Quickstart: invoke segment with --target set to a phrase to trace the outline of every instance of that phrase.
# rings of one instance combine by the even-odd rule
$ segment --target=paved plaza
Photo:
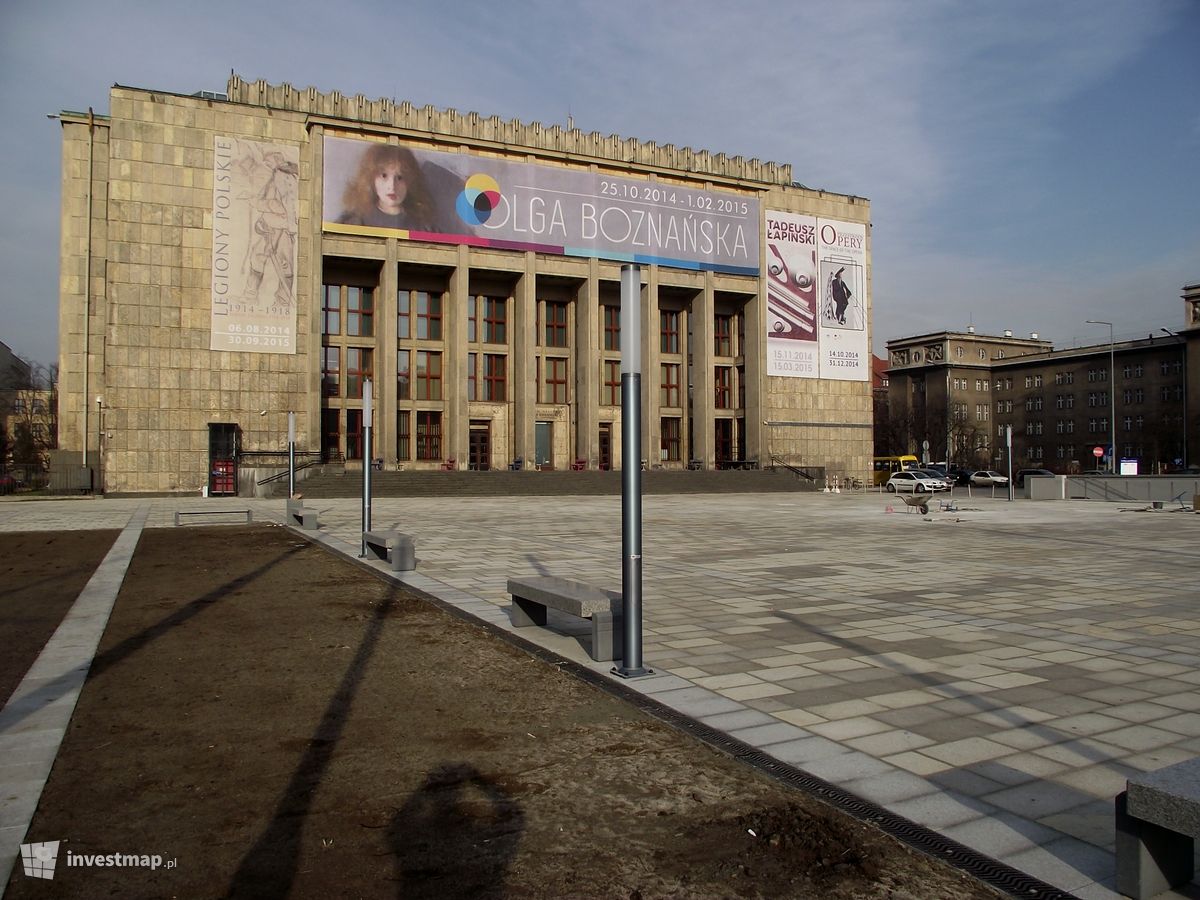
[[[1200,540],[1200,517],[1187,510],[1091,501],[1009,502],[986,494],[955,495],[955,508],[918,515],[892,496],[877,493],[647,496],[643,500],[644,660],[656,674],[627,684],[765,752],[1082,898],[1114,897],[1113,800],[1132,773],[1156,769],[1200,755]],[[419,567],[399,579],[508,629],[506,579],[513,575],[554,574],[617,590],[621,581],[620,497],[375,499],[371,524],[414,535]],[[173,526],[178,509],[252,509],[255,521],[283,522],[284,501],[193,498],[0,502],[0,531]],[[319,540],[337,552],[358,556],[361,507],[357,500],[321,500]],[[550,629],[525,628],[519,633],[601,673],[612,664],[592,662],[586,654],[586,630],[552,613]]]

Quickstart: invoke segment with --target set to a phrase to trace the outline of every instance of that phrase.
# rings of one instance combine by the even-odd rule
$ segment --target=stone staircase
[[[497,470],[484,472],[466,471],[372,472],[372,497],[392,497],[621,495],[623,474],[618,471],[523,471]],[[785,469],[757,471],[705,471],[649,470],[641,472],[642,494],[803,492],[820,490],[824,483],[805,478]],[[362,471],[328,467],[297,483],[297,490],[306,499],[356,498],[362,495]],[[286,481],[274,485],[274,497],[286,494]]]

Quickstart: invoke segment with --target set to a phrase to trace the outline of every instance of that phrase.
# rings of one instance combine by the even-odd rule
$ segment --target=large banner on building
[[[748,275],[759,274],[759,201],[755,198],[722,191],[706,191],[547,165],[521,163],[463,153],[449,153],[326,135],[324,142],[323,228],[328,232],[387,235],[407,239],[597,258]]]
[[[214,139],[211,349],[294,354],[296,350],[296,295],[295,272],[297,255],[299,148],[217,135]]]
[[[768,375],[843,380],[869,380],[870,358],[867,339],[865,291],[866,226],[767,209],[765,216],[766,255]]]

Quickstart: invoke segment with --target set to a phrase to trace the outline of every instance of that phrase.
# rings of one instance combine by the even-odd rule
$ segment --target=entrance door
[[[553,422],[535,422],[535,462],[538,468],[543,469],[553,468]]]
[[[714,450],[716,460],[721,462],[733,460],[733,421],[726,418],[716,418],[714,422]]]
[[[612,466],[612,423],[601,423],[599,427],[598,454],[598,468],[603,471],[611,470]]]
[[[484,420],[472,420],[469,425],[469,446],[468,469],[476,471],[486,471],[490,469],[490,421]]]
[[[209,423],[209,467],[208,484],[209,496],[229,496],[237,494],[237,455],[239,447],[238,426],[233,423]]]

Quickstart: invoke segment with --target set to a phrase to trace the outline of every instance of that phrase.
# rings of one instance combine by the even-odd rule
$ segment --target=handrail
[[[772,469],[778,466],[784,468],[796,475],[798,477],[802,477],[814,482],[817,480],[815,476],[789,463],[782,458],[776,455],[771,455]]]
[[[288,477],[289,471],[286,469],[280,472],[260,480],[256,481],[256,485],[262,485],[281,480]],[[296,466],[295,469],[296,472],[315,466],[322,465],[321,459],[315,459]]]

